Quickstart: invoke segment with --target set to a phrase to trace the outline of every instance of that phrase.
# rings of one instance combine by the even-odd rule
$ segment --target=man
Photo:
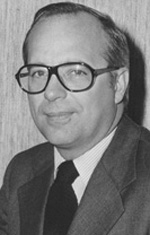
[[[129,53],[125,35],[113,22],[110,18],[90,8],[79,4],[63,2],[49,5],[39,10],[36,14],[32,25],[26,36],[23,48],[23,55],[25,64],[18,72],[16,77],[20,86],[28,95],[31,113],[36,125],[48,142],[32,148],[17,155],[10,164],[6,172],[3,185],[0,194],[0,235],[21,235],[63,234],[74,235],[146,235],[150,234],[150,135],[149,131],[135,124],[124,113],[128,96],[127,92],[129,80]],[[57,216],[62,215],[61,219],[57,225],[63,223],[59,232],[56,224],[52,231],[54,216],[57,205],[66,195],[62,191],[52,198],[52,192],[56,185],[57,171],[62,162],[68,163],[75,166],[76,176],[70,186],[77,204],[67,228],[63,230],[65,221],[71,206],[63,213],[61,205],[67,202],[60,203]],[[70,195],[66,201],[71,202]],[[59,200],[54,200],[59,196]]]

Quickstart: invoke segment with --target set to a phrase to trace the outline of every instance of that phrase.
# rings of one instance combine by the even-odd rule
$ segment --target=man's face
[[[116,109],[115,94],[114,90],[110,84],[110,79],[112,79],[110,73],[105,73],[105,74],[98,76],[94,85],[91,89],[83,92],[69,92],[62,86],[55,75],[52,76],[47,88],[44,93],[33,95],[29,95],[29,102],[32,116],[38,128],[44,136],[61,151],[63,156],[66,151],[66,158],[73,158],[77,157],[92,147],[107,135],[112,128],[116,113]],[[105,61],[104,56],[107,46],[106,36],[101,27],[100,23],[91,15],[84,13],[76,15],[66,15],[50,17],[38,23],[31,32],[28,43],[28,64],[32,63],[53,66],[63,63],[70,62],[84,62],[96,69],[102,68],[106,68],[109,64]]]

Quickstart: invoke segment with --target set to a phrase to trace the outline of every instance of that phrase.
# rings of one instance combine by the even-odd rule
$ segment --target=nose
[[[53,74],[51,77],[49,82],[44,93],[45,100],[46,99],[50,101],[54,101],[58,99],[64,99],[67,95],[67,91],[61,84],[58,79],[56,75]]]

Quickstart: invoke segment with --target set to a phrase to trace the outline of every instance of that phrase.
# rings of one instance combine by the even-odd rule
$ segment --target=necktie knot
[[[79,174],[74,165],[72,161],[67,161],[63,162],[58,168],[58,171],[56,180],[61,181],[63,183],[65,183],[72,184]]]

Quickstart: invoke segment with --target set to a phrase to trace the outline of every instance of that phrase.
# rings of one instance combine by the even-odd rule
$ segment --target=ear
[[[117,75],[115,83],[115,103],[118,104],[121,102],[122,102],[123,99],[126,91],[128,87],[129,81],[129,70],[126,68],[121,68],[117,71]]]

